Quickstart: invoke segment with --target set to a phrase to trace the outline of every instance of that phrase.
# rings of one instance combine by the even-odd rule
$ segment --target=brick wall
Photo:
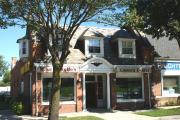
[[[65,103],[60,103],[59,113],[60,111],[60,113],[77,112],[82,111],[82,74],[77,73],[74,80],[75,80],[76,84],[76,102],[72,103],[66,103],[64,104]],[[48,114],[49,108],[49,106],[47,105],[43,105],[42,102],[42,84],[41,75],[39,72],[37,75],[38,80],[37,81],[37,85],[38,101],[38,113],[47,114]],[[36,101],[35,97],[36,99],[35,92],[36,92],[35,89],[35,81],[36,79],[35,74],[36,74],[34,70],[32,80],[33,81],[32,86],[32,97],[33,103],[31,109],[32,107],[32,115],[35,116],[36,110]]]
[[[116,74],[115,73],[111,73],[110,76],[110,82],[111,96],[111,107],[112,109],[116,109],[117,108],[116,103],[117,103],[116,98],[116,90],[115,89],[116,83],[115,78],[116,80]]]
[[[149,93],[148,89],[149,91],[148,81],[148,77],[147,73],[145,73],[143,74],[144,82],[144,101],[132,102],[123,102],[119,103],[117,102],[116,93],[115,87],[116,85],[116,81],[114,80],[116,77],[115,73],[113,73],[110,75],[111,81],[111,99],[112,109],[119,109],[128,110],[126,109],[131,110],[139,109],[148,108],[149,106]]]

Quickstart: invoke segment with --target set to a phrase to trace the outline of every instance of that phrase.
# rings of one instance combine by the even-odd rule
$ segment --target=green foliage
[[[0,86],[5,87],[5,86],[9,86],[10,84],[9,83],[5,83],[2,81],[0,81]]]
[[[3,78],[3,82],[8,85],[10,85],[11,75],[9,70],[5,71]]]
[[[8,68],[8,64],[7,63],[4,59],[3,56],[0,55],[0,74],[3,75]]]
[[[142,31],[147,34],[151,34],[152,36],[157,38],[165,36],[169,37],[169,39],[173,39],[174,37],[178,42],[180,46],[180,15],[179,17],[180,9],[180,1],[176,0],[119,0],[119,4],[120,5],[116,6],[116,11],[112,11],[112,13],[101,16],[98,21],[103,23],[122,27],[123,26],[127,26],[132,28],[136,30]]]
[[[136,112],[136,114],[149,116],[156,117],[167,116],[176,115],[180,115],[180,108],[174,108],[172,109],[156,109],[145,112]]]
[[[14,101],[11,106],[12,111],[16,113],[18,115],[22,115],[24,110],[24,106],[23,106],[22,102],[18,102]]]
[[[1,19],[8,22],[23,26],[27,26],[28,31],[27,36],[31,38],[32,33],[36,34],[41,43],[43,48],[45,51],[49,50],[52,58],[50,62],[53,64],[53,68],[54,72],[59,74],[66,59],[70,52],[69,50],[72,46],[69,44],[74,34],[80,25],[84,22],[88,21],[96,15],[102,13],[103,10],[110,8],[117,0],[101,0],[103,1],[95,0],[0,0],[0,16],[5,16]],[[52,84],[53,84],[51,99],[50,104],[50,114],[51,114],[49,119],[57,120],[59,112],[59,100],[56,100],[56,98],[59,98],[59,91],[56,87],[60,88],[60,75],[53,74],[54,79],[56,77]]]
[[[82,116],[80,117],[76,117],[64,118],[60,118],[60,120],[104,120],[102,119],[97,117],[91,116]]]

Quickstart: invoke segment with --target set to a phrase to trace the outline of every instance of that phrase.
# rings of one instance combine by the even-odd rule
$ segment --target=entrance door
[[[106,106],[106,85],[105,74],[92,74],[94,75],[89,74],[91,75],[86,75],[85,79],[86,78],[85,82],[86,80],[86,107],[89,108],[105,108]]]
[[[103,76],[101,75],[97,75],[97,106],[98,108],[102,108],[105,107],[105,103],[104,96],[105,98],[104,91],[104,83]]]
[[[97,89],[96,84],[95,76],[93,75],[86,75],[86,107],[89,108],[96,108],[97,99],[96,90]]]

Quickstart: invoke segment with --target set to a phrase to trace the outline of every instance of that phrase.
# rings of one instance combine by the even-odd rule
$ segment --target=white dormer
[[[94,37],[90,38],[86,38],[85,41],[85,54],[87,57],[94,56],[99,57],[103,57],[104,55],[104,45],[103,38],[97,37]]]
[[[21,38],[23,39],[20,39],[16,42],[19,43],[19,56],[20,58],[24,58],[29,56],[29,40],[25,38]]]
[[[119,55],[120,58],[136,58],[136,52],[135,39],[121,38],[119,38],[118,41]]]

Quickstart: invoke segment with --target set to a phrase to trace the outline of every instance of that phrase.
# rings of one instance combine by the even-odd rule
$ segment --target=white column
[[[86,111],[86,88],[85,77],[85,73],[83,73],[83,111]]]
[[[111,109],[110,98],[110,73],[107,73],[107,109]]]

